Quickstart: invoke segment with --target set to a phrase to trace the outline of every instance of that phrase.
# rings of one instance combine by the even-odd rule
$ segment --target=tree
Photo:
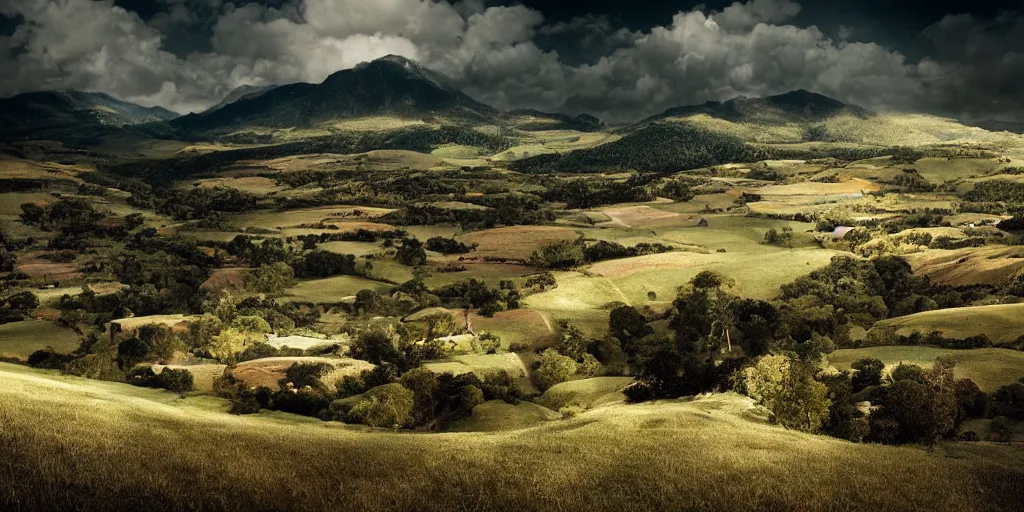
[[[827,396],[831,403],[828,420],[822,425],[822,430],[829,435],[854,442],[859,442],[870,432],[870,423],[852,401],[853,389],[850,373],[846,372],[839,372],[823,375],[822,380],[828,390]]]
[[[263,335],[271,333],[272,330],[268,322],[260,316],[250,315],[243,315],[235,318],[231,325],[234,328],[244,333],[251,335],[251,341],[256,341],[263,339]]]
[[[377,387],[367,392],[365,397],[354,405],[349,413],[349,419],[374,427],[399,428],[405,426],[409,421],[414,408],[414,393],[396,382]]]
[[[1017,420],[1024,420],[1024,378],[1022,380],[1008,385],[1002,386],[993,393],[991,398],[992,414],[996,416],[1003,416]]]
[[[536,287],[542,292],[549,288],[557,287],[557,281],[551,272],[542,272],[542,273],[531,276],[526,281],[526,286],[531,288]]]
[[[889,372],[889,380],[892,382],[911,381],[923,384],[927,383],[927,377],[924,369],[917,365],[908,363],[899,363]]]
[[[289,265],[283,262],[277,262],[267,265],[262,265],[258,268],[251,270],[245,277],[245,289],[251,292],[270,294],[278,294],[292,285],[295,275],[293,268]]]
[[[433,419],[436,406],[436,400],[435,395],[440,387],[440,383],[436,374],[425,368],[415,368],[402,375],[400,379],[400,384],[413,393],[413,407],[412,412],[413,422],[418,425],[422,425]]]
[[[957,425],[958,407],[954,371],[955,363],[953,359],[939,357],[929,371],[907,372],[907,378],[898,376],[894,369],[892,383],[882,389],[879,399],[880,408],[872,416],[872,436],[876,441],[895,444],[921,442],[931,445],[939,438],[952,433]]]
[[[392,309],[387,299],[376,291],[368,289],[363,289],[356,293],[355,300],[353,307],[357,313],[365,315],[386,315],[390,313]]]
[[[137,335],[149,348],[149,353],[158,360],[167,360],[173,358],[175,353],[185,348],[184,345],[170,327],[160,324],[148,324],[139,327],[137,331]]]
[[[19,291],[6,296],[0,297],[0,324],[18,321],[23,319],[39,306],[38,298],[31,291]]]
[[[899,380],[885,387],[880,403],[880,409],[872,415],[872,437],[877,441],[890,444],[921,442],[932,444],[942,435],[950,431],[953,424],[953,417],[941,409],[937,393],[926,384],[911,380]],[[892,422],[893,428],[875,428],[879,423],[887,420]]]
[[[637,309],[631,306],[623,305],[612,310],[609,315],[609,334],[619,340],[622,344],[622,349],[628,354],[635,357],[635,342],[640,339],[653,333],[654,331]]]
[[[400,339],[393,329],[378,327],[373,327],[362,332],[355,338],[350,346],[349,353],[351,357],[368,361],[379,366],[382,362],[394,362],[401,358],[398,348]]]
[[[417,266],[425,264],[427,260],[426,252],[422,244],[418,239],[412,238],[405,238],[397,249],[396,258],[399,263],[408,266]]]
[[[865,357],[852,362],[851,367],[855,372],[852,377],[852,382],[853,392],[857,393],[868,387],[880,385],[882,378],[882,373],[885,367],[884,362],[876,358]]]
[[[814,379],[810,365],[782,356],[770,355],[759,358],[756,364],[743,369],[743,381],[748,395],[767,408],[778,423],[786,427],[811,432],[816,432],[829,417],[831,402],[828,397],[828,387]]]
[[[958,424],[967,419],[980,418],[984,417],[987,408],[988,400],[988,395],[982,391],[975,382],[967,378],[956,380],[957,420]]]
[[[149,354],[149,347],[145,342],[135,335],[131,335],[122,340],[118,345],[117,352],[117,360],[121,368],[126,370],[145,360]]]
[[[556,344],[555,349],[561,354],[571,358],[576,362],[580,362],[587,353],[587,349],[590,345],[590,341],[577,326],[569,322],[565,321],[560,324],[561,330],[561,336]]]
[[[206,348],[210,355],[215,358],[222,361],[229,361],[236,354],[244,350],[250,339],[248,335],[234,328],[228,328],[215,335],[209,344]]]
[[[572,358],[559,354],[557,350],[551,349],[547,349],[541,354],[540,363],[533,375],[534,381],[541,390],[545,390],[554,385],[568,380],[576,373],[577,367],[576,363]]]

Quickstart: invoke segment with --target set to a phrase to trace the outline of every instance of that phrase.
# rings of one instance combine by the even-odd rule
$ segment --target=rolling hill
[[[747,398],[729,394],[635,405],[608,404],[563,421],[542,421],[532,428],[491,433],[401,434],[271,412],[248,416],[227,415],[224,400],[198,396],[181,398],[175,393],[65,376],[0,363],[0,510],[280,510],[282,505],[299,510],[823,510],[1017,510],[1023,495],[1020,452],[1016,447],[965,443],[928,451],[918,448],[857,444],[769,426]]]

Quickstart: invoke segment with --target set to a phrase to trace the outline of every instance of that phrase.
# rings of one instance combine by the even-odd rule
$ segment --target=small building
[[[831,234],[831,235],[834,240],[838,240],[842,239],[851,231],[855,229],[854,227],[842,226],[836,226]]]

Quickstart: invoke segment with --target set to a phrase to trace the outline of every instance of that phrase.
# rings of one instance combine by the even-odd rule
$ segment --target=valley
[[[301,510],[847,510],[1016,510],[1024,495],[1024,136],[924,114],[878,113],[805,90],[676,108],[632,124],[609,125],[595,117],[491,107],[468,96],[441,75],[405,57],[388,56],[333,74],[321,83],[241,88],[207,111],[180,116],[83,91],[37,92],[0,101],[0,509],[268,510],[283,502]]]

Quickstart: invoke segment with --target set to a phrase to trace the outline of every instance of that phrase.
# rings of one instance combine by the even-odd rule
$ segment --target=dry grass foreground
[[[529,429],[503,433],[400,434],[380,432],[271,413],[250,417],[229,416],[215,399],[199,397],[180,399],[169,393],[117,384],[55,376],[11,365],[0,365],[0,509],[11,510],[398,510],[1014,510],[1024,501],[1024,452],[1021,448],[979,444],[946,446],[931,454],[923,449],[861,445],[788,431],[758,422],[744,399],[731,395],[637,405],[612,405]]]

